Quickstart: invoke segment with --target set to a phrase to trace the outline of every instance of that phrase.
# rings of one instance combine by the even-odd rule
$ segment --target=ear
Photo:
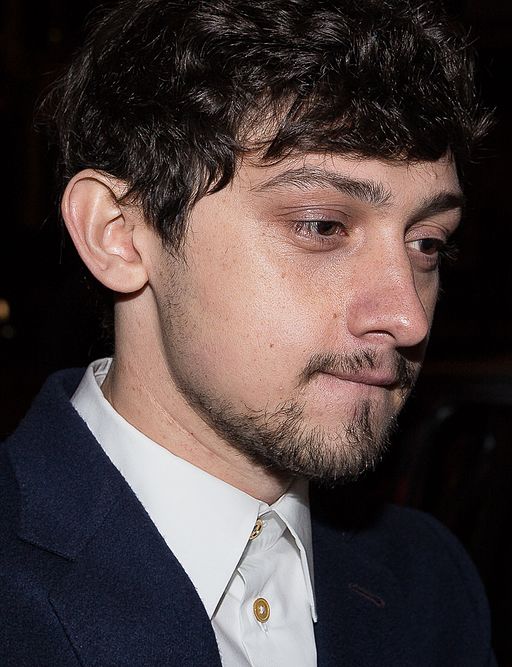
[[[61,210],[67,228],[81,258],[91,272],[101,283],[115,292],[130,293],[140,290],[148,281],[147,273],[137,246],[137,237],[144,229],[145,223],[141,215],[136,212],[135,207],[121,206],[118,201],[123,192],[123,184],[96,171],[88,169],[77,173],[67,185],[62,199]]]

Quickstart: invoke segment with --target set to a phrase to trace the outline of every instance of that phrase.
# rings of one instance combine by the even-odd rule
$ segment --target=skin
[[[217,412],[275,429],[283,422],[283,411],[295,405],[303,438],[315,434],[316,457],[328,454],[329,465],[352,475],[376,461],[388,429],[403,404],[423,359],[437,299],[439,250],[457,227],[462,199],[454,165],[448,156],[434,163],[396,163],[339,156],[306,155],[269,166],[245,160],[230,186],[197,202],[191,214],[182,258],[172,257],[135,207],[117,204],[123,185],[91,170],[79,173],[69,184],[63,201],[63,215],[80,254],[97,279],[121,294],[116,305],[116,356],[102,390],[115,409],[137,428],[170,451],[259,499],[272,503],[285,491],[291,479],[286,460],[271,466],[264,456],[248,451],[213,418]],[[291,473],[319,477],[321,471],[297,467]],[[372,451],[363,459],[358,453],[363,446]]]

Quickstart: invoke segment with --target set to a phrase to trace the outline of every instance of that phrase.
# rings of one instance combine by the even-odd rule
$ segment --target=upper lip
[[[333,376],[339,379],[351,382],[368,385],[379,386],[393,386],[397,384],[397,379],[396,374],[390,371],[376,369],[351,373],[331,371],[322,371],[325,373]]]

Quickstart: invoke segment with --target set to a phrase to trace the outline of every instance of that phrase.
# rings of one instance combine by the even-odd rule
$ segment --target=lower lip
[[[319,373],[317,377],[321,383],[330,386],[334,389],[338,388],[339,389],[343,388],[347,389],[352,388],[350,389],[361,391],[382,390],[386,388],[385,386],[381,385],[360,382],[338,377],[328,373]]]
[[[342,419],[367,402],[372,404],[375,414],[391,414],[399,408],[401,403],[399,395],[388,386],[366,384],[345,379],[326,373],[317,373],[310,381],[309,386],[304,397],[310,412],[315,418],[328,419],[328,414],[336,421]]]

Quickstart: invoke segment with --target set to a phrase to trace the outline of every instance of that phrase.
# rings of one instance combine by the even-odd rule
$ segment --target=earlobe
[[[147,283],[148,279],[143,260],[138,251],[135,240],[135,230],[143,224],[132,208],[120,206],[119,199],[123,191],[122,184],[98,172],[89,169],[76,174],[67,186],[62,199],[61,211],[67,228],[81,258],[91,272],[102,284],[116,292],[131,293],[139,290]]]

